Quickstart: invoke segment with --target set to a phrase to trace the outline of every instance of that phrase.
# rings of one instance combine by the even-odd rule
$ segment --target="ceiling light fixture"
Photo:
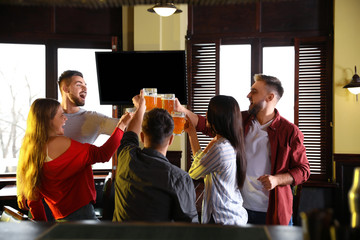
[[[153,7],[148,9],[147,11],[158,14],[159,15],[163,17],[171,16],[173,14],[180,13],[183,11],[179,9],[172,3],[158,3]]]

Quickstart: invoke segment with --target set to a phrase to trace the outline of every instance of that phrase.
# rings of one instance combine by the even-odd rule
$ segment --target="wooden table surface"
[[[101,222],[95,223],[90,221],[61,223],[35,223],[24,221],[19,223],[0,222],[0,239],[18,240],[27,239],[37,239],[41,240],[50,239],[146,239],[184,239],[188,240],[195,239],[223,239],[230,240],[234,239],[249,240],[264,240],[268,239],[275,240],[289,239],[294,240],[303,240],[302,227],[276,226],[252,226],[248,225],[244,227],[213,225],[208,224],[170,223],[145,223],[141,222],[133,223],[123,223]]]

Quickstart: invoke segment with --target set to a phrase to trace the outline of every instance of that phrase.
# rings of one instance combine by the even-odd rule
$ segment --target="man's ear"
[[[266,101],[269,102],[273,100],[275,98],[275,94],[273,93],[269,93],[266,98]]]
[[[169,146],[173,143],[174,137],[174,135],[172,134],[169,139]]]
[[[67,84],[63,84],[61,88],[62,88],[62,92],[67,93],[69,93],[69,87],[65,85]]]

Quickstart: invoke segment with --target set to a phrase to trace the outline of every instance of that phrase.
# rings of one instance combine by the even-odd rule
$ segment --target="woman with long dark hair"
[[[205,189],[203,198],[202,219],[202,223],[216,223],[230,225],[243,225],[247,223],[248,216],[246,211],[243,207],[243,200],[240,191],[245,179],[246,173],[246,163],[244,151],[244,144],[242,122],[241,112],[237,101],[231,96],[218,95],[211,99],[208,107],[207,116],[207,124],[215,136],[203,151],[201,150],[194,126],[191,123],[191,121],[187,121],[188,127],[184,130],[188,133],[191,146],[194,156],[194,160],[189,171],[190,176],[194,179],[204,178]]]

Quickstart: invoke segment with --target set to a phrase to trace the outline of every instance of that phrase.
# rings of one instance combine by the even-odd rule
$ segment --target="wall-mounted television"
[[[100,104],[125,105],[131,105],[133,96],[139,93],[142,88],[157,88],[157,93],[174,93],[179,100],[181,104],[187,105],[187,85],[186,62],[186,56],[185,51],[125,51],[121,52],[95,52],[99,92],[100,100]]]

